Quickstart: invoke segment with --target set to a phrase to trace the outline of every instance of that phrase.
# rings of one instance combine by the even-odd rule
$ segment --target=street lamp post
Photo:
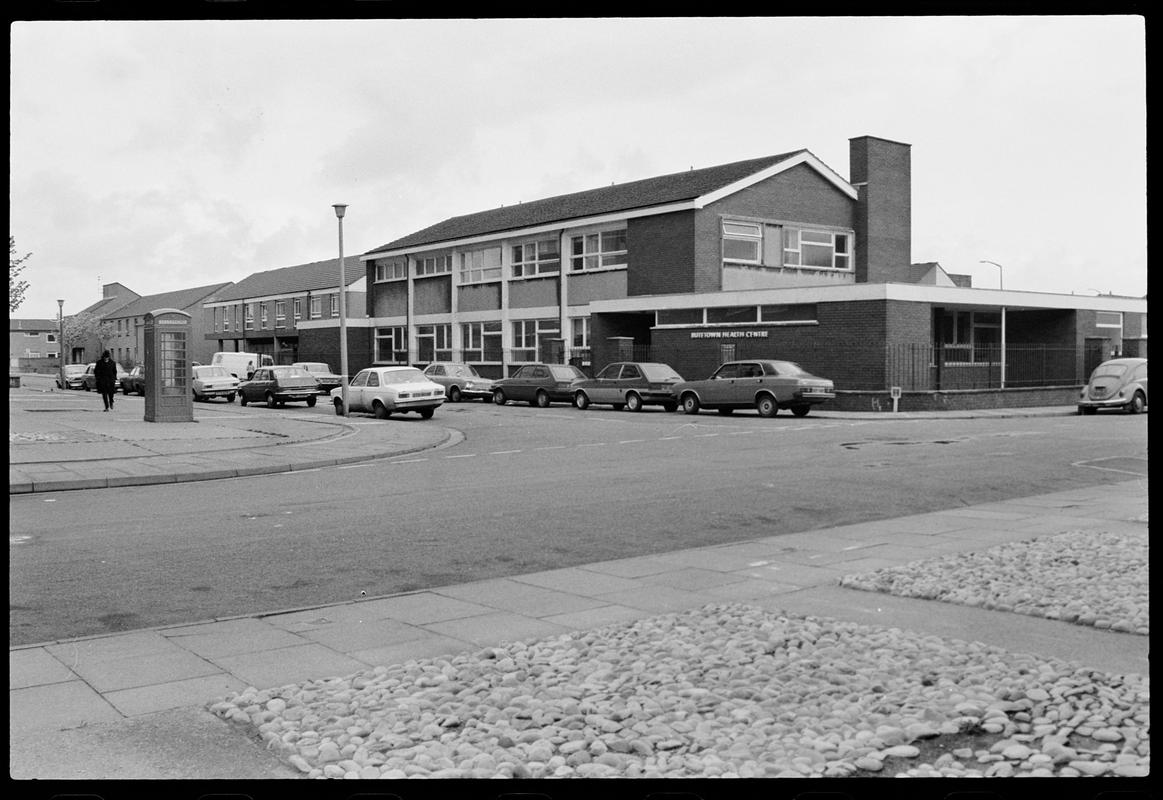
[[[339,276],[340,347],[341,389],[343,416],[348,416],[348,368],[345,281],[345,275],[343,241],[343,219],[347,204],[333,204],[338,224]]]
[[[67,388],[65,381],[65,372],[64,368],[65,362],[65,345],[63,333],[63,309],[64,299],[58,299],[58,348],[59,376],[60,388],[63,390]]]
[[[1006,308],[1003,304],[1001,307],[1001,323],[1000,336],[1001,340],[1000,351],[1000,387],[1005,389],[1006,361]],[[986,263],[995,266],[999,269],[999,290],[1004,290],[1003,266],[993,261],[985,260],[981,260],[980,263]]]

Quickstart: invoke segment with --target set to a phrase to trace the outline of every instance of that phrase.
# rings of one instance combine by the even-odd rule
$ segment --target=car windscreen
[[[1096,368],[1092,374],[1091,380],[1098,378],[1119,378],[1126,372],[1126,365],[1122,364],[1103,364]]]
[[[194,376],[199,379],[232,377],[228,371],[224,367],[216,366],[199,366],[193,368]]]
[[[418,383],[427,382],[428,378],[419,370],[399,370],[395,371],[384,372],[382,376],[384,384],[393,384]]]
[[[641,364],[642,371],[648,380],[654,382],[673,380],[681,381],[682,377],[673,369],[667,365],[661,364]]]
[[[549,368],[553,377],[557,381],[563,381],[567,382],[579,379],[584,379],[586,376],[577,368],[570,365],[551,365]]]

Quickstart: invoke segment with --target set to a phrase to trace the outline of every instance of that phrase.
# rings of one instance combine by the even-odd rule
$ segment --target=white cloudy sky
[[[977,286],[996,287],[999,271],[982,259],[1003,263],[1006,289],[1146,294],[1145,26],[1139,17],[992,17],[257,21],[19,22],[11,26],[10,228],[20,254],[33,252],[24,276],[32,285],[17,317],[56,317],[56,298],[72,313],[100,299],[100,283],[120,282],[142,295],[240,279],[253,272],[335,257],[338,237],[331,203],[350,204],[344,223],[345,253],[360,253],[453,215],[636,179],[805,148],[847,178],[849,137],[872,135],[912,144],[913,261],[938,261],[950,272],[971,274]]]

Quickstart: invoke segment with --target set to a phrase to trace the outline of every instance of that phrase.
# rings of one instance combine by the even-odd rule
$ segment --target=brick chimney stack
[[[910,145],[870,136],[850,138],[850,181],[859,191],[856,214],[855,279],[858,283],[908,282],[911,259],[911,186]]]

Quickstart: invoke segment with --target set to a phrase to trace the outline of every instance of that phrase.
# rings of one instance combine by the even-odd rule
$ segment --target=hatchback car
[[[492,398],[497,405],[503,405],[509,401],[524,401],[539,407],[547,407],[552,402],[573,402],[574,387],[578,382],[586,379],[586,375],[577,367],[570,365],[536,363],[523,365],[510,377],[495,381]]]
[[[795,416],[801,417],[808,414],[812,406],[835,397],[832,381],[806,373],[799,365],[789,361],[763,359],[724,362],[708,379],[680,383],[675,386],[674,394],[686,414],[697,414],[701,408],[713,408],[726,415],[737,409],[755,408],[762,417],[774,417],[780,409],[790,409]]]
[[[87,367],[83,377],[82,375],[83,384],[82,388],[86,391],[96,391],[95,363],[91,363]],[[121,365],[120,363],[116,363],[115,391],[119,387],[123,388],[121,380],[129,374]]]
[[[64,378],[65,384],[63,388],[77,390],[84,388],[84,379],[87,369],[86,365],[80,364],[69,364],[64,366]]]
[[[240,387],[240,381],[228,372],[225,367],[210,365],[198,365],[192,367],[192,384],[193,400],[198,401],[204,401],[216,397],[224,398],[228,403],[233,403]]]
[[[581,410],[592,404],[612,405],[615,410],[628,409],[635,412],[639,411],[646,405],[660,405],[667,411],[675,411],[678,403],[672,390],[675,385],[683,381],[683,377],[667,364],[659,363],[617,362],[608,365],[599,372],[595,378],[578,382],[574,388],[574,405]]]
[[[134,393],[144,396],[145,392],[145,371],[144,367],[139,365],[130,370],[127,374],[122,377],[119,382],[123,393],[127,395]]]
[[[331,390],[341,385],[343,380],[341,376],[333,372],[328,364],[324,362],[295,362],[292,366],[298,367],[312,374],[319,383],[319,394],[329,395]]]
[[[241,382],[238,387],[240,404],[244,406],[251,402],[265,401],[268,408],[283,406],[287,402],[305,401],[310,408],[317,403],[318,389],[318,382],[311,374],[297,367],[289,366],[274,366],[257,369],[250,380]]]
[[[370,367],[358,372],[347,389],[348,410],[373,414],[380,419],[385,419],[393,413],[406,412],[416,412],[424,419],[430,419],[445,399],[444,387],[430,380],[417,368],[404,366]],[[331,391],[331,397],[337,415],[343,416],[343,390],[341,386]]]
[[[1120,358],[1103,362],[1092,373],[1087,384],[1082,390],[1077,406],[1079,414],[1093,414],[1102,408],[1118,408],[1133,414],[1142,412],[1147,407],[1147,358]]]
[[[481,377],[471,365],[463,363],[445,362],[433,362],[424,369],[424,374],[431,380],[444,386],[446,397],[449,402],[458,402],[462,399],[474,399],[489,400],[492,396],[495,381]]]

